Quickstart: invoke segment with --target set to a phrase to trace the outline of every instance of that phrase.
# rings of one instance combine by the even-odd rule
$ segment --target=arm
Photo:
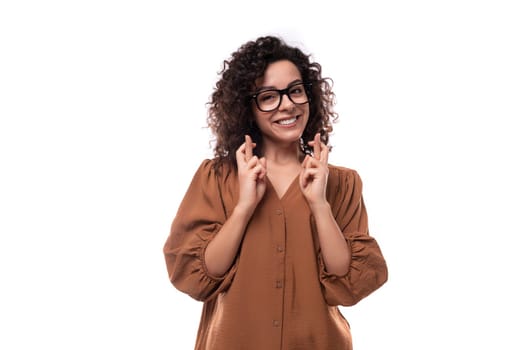
[[[350,266],[347,274],[343,276],[337,276],[327,270],[323,258],[319,257],[320,279],[324,295],[328,305],[354,305],[380,287],[385,283],[388,277],[387,266],[377,241],[369,235],[367,212],[362,195],[362,182],[357,172],[347,169],[333,169],[334,175],[329,188],[329,201],[332,205],[332,210],[346,242],[345,246],[350,251]]]
[[[221,276],[230,268],[236,256],[247,225],[257,205],[264,194],[266,186],[265,178],[266,170],[266,164],[264,159],[259,159],[253,155],[253,149],[255,145],[249,136],[246,136],[244,144],[237,150],[236,155],[240,189],[238,202],[231,215],[222,228],[213,239],[208,246],[205,253],[205,260],[208,270],[212,275]]]
[[[362,195],[362,183],[360,177],[355,171],[349,170],[335,169],[328,188],[327,149],[322,145],[318,136],[311,143],[314,148],[314,156],[302,163],[305,169],[301,175],[301,187],[310,207],[315,220],[315,228],[320,243],[319,263],[320,281],[327,304],[332,305],[353,305],[377,289],[386,282],[388,273],[386,264],[377,242],[369,235],[367,214]]]
[[[251,215],[241,209],[237,205],[234,209],[232,214],[225,223],[221,229],[212,240],[205,251],[205,262],[208,272],[213,276],[217,276],[218,278],[226,273],[233,263],[238,251],[240,243],[244,235],[245,229]]]
[[[329,173],[328,168],[328,147],[320,142],[320,134],[316,134],[314,141],[310,142],[314,149],[313,157],[307,155],[302,163],[303,169],[300,176],[300,183],[302,192],[307,200],[315,220],[318,233],[319,242],[324,263],[328,272],[340,276],[345,275],[348,271],[350,259],[350,253],[347,247],[345,238],[342,233],[332,213],[331,207],[326,198],[326,187]]]
[[[220,180],[213,168],[213,161],[205,160],[196,172],[173,220],[170,233],[163,248],[168,274],[171,282],[177,289],[200,301],[204,301],[213,297],[228,287],[236,270],[235,265],[221,278],[217,278],[209,273],[204,262],[204,253],[208,245],[226,221],[226,214],[222,200]]]
[[[172,225],[171,231],[163,249],[171,282],[176,288],[197,300],[205,301],[211,299],[228,288],[236,271],[235,258],[247,224],[258,202],[262,198],[265,188],[265,162],[250,154],[254,146],[248,136],[246,143],[238,149],[240,197],[229,219],[226,215],[219,182],[224,181],[219,178],[213,169],[213,161],[204,161],[196,173],[182,201]]]
[[[347,274],[350,263],[350,252],[347,246],[345,238],[340,229],[332,213],[331,207],[328,202],[311,207],[315,221],[317,230],[322,257],[326,267],[326,272],[339,276],[343,276]]]

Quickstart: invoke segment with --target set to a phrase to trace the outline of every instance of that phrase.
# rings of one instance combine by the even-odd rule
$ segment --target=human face
[[[278,108],[269,112],[264,112],[258,109],[254,100],[253,103],[253,110],[256,123],[262,133],[263,141],[266,147],[270,144],[288,144],[297,142],[300,138],[307,124],[309,113],[309,104],[294,104],[289,98],[287,94],[282,94],[282,99]],[[263,91],[267,89],[285,89],[295,84],[302,82],[301,74],[296,66],[291,62],[287,60],[282,60],[269,64],[263,76],[256,81],[256,92]]]

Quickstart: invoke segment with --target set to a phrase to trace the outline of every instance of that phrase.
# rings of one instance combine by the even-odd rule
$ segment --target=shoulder
[[[204,188],[208,191],[212,191],[215,189],[221,192],[228,189],[234,185],[236,177],[236,172],[227,162],[221,162],[217,159],[206,159],[202,160],[194,175],[193,182],[194,185]]]
[[[199,194],[209,199],[214,198],[220,201],[222,207],[226,212],[231,213],[235,205],[238,191],[238,182],[236,169],[234,168],[226,162],[221,162],[216,159],[203,159],[195,174],[192,186],[198,190]]]
[[[329,164],[329,173],[328,186],[327,190],[333,194],[337,196],[337,194],[341,195],[343,191],[344,192],[361,192],[362,188],[362,181],[360,176],[357,170],[351,168]]]
[[[350,181],[359,181],[360,183],[361,179],[360,176],[357,170],[350,168],[329,164],[328,166],[330,175],[329,176],[336,180],[343,181],[341,180]]]
[[[195,174],[198,175],[217,179],[226,178],[231,174],[233,170],[230,165],[225,162],[221,162],[216,158],[211,159],[204,159],[200,164]]]

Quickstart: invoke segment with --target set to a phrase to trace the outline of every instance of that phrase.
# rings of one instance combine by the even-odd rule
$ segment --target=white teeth
[[[295,122],[298,119],[295,117],[292,118],[278,121],[279,124],[284,125],[289,125]]]

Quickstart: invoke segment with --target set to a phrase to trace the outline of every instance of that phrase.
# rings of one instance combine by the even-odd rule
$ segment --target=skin
[[[309,145],[313,147],[313,156],[303,156],[299,149],[300,138],[308,121],[309,109],[308,104],[296,105],[284,94],[279,108],[270,112],[262,112],[253,106],[255,120],[262,134],[261,157],[253,156],[253,149],[257,146],[247,134],[244,142],[235,153],[238,167],[239,189],[239,199],[231,215],[217,234],[209,244],[205,252],[205,262],[210,274],[219,277],[225,274],[231,266],[237,253],[248,223],[262,197],[267,189],[267,182],[270,182],[280,198],[292,183],[298,176],[300,188],[311,210],[316,222],[322,256],[328,273],[343,276],[348,272],[350,255],[345,239],[333,216],[330,205],[326,199],[326,189],[328,177],[328,147],[320,141],[320,134],[316,134],[313,140],[309,141]],[[300,73],[294,64],[289,61],[284,60],[275,62],[269,65],[263,77],[256,82],[257,89],[270,88],[283,89],[301,79]],[[296,117],[293,123],[285,125],[279,124],[279,120],[289,120]]]

